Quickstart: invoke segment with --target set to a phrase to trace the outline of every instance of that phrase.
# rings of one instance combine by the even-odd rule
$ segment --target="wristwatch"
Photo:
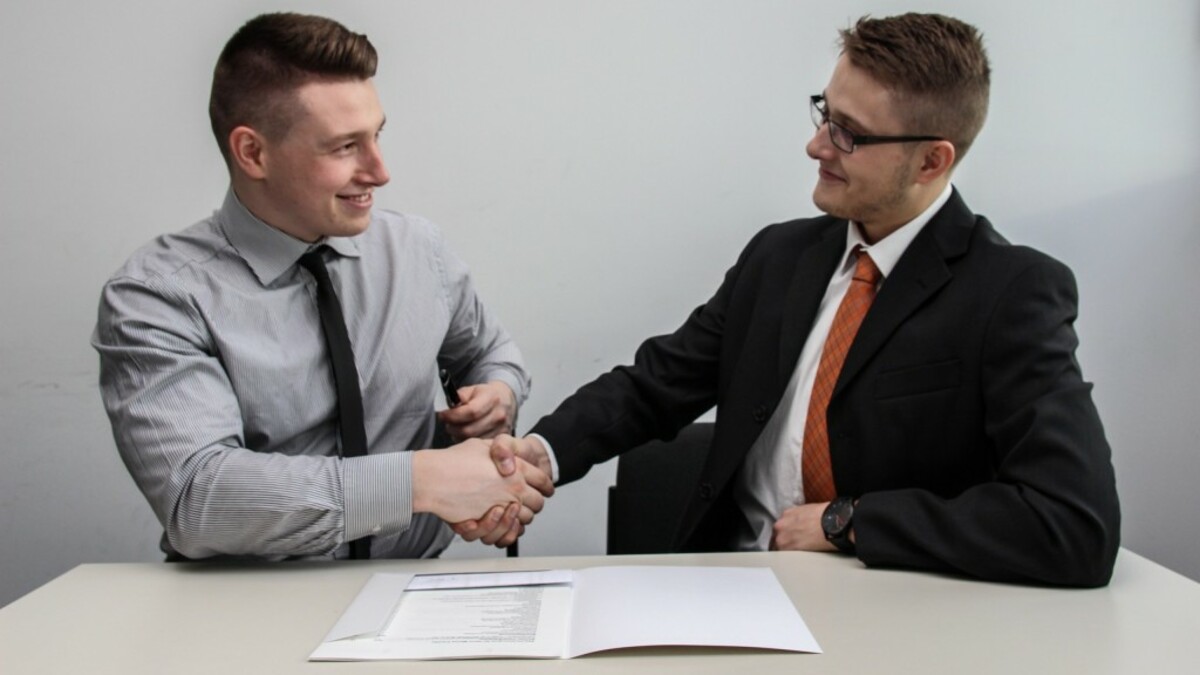
[[[826,539],[844,553],[855,553],[855,544],[850,540],[855,504],[855,500],[851,497],[844,496],[836,498],[829,503],[823,513],[821,521],[823,531]]]

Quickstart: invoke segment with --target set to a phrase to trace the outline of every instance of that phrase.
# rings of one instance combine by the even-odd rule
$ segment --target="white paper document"
[[[374,574],[309,660],[319,661],[498,658],[569,658],[609,649],[663,645],[740,647],[819,653],[820,648],[770,568],[619,566],[581,569],[478,574],[428,575]]]

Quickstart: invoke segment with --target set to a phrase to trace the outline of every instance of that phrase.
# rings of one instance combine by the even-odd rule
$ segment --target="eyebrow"
[[[363,136],[364,132],[358,131],[355,131],[337,135],[330,138],[327,143],[332,146],[338,145],[348,141],[354,140]],[[377,127],[374,132],[376,134],[380,133],[385,127],[387,120],[386,115]]]
[[[861,131],[866,127],[855,118],[839,110],[837,111],[838,123],[844,126],[849,126]],[[822,95],[825,101],[827,114],[831,119],[834,117],[834,111],[829,98],[826,92],[822,90]],[[867,135],[864,131],[863,135]]]

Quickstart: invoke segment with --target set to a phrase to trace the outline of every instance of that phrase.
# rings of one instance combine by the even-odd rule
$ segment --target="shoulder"
[[[161,288],[186,287],[199,276],[207,276],[221,273],[219,269],[223,259],[236,255],[214,218],[209,218],[200,221],[181,231],[160,235],[136,250],[110,277],[106,286],[130,285]]]
[[[441,229],[432,221],[422,216],[377,208],[373,213],[371,224],[367,231],[358,237],[361,252],[374,274],[386,274],[393,280],[411,284],[427,278],[443,288],[450,285],[453,279],[466,275],[465,266],[450,250]]]
[[[935,255],[943,256],[954,274],[977,278],[978,283],[993,288],[1005,286],[1013,279],[1024,275],[1032,270],[1055,277],[1073,281],[1073,274],[1064,263],[1035,248],[1010,242],[992,223],[987,217],[973,212],[956,189],[952,197],[914,242],[913,246],[929,251],[930,242],[937,249]]]
[[[761,239],[768,244],[781,245],[801,245],[825,238],[826,236],[843,230],[846,225],[846,221],[829,215],[816,216],[818,217],[800,218],[773,224],[764,228],[756,235],[755,239]]]
[[[790,220],[769,225],[760,230],[746,245],[743,252],[743,260],[762,258],[794,257],[797,253],[831,236],[844,235],[846,220],[825,216]]]
[[[362,237],[369,248],[375,246],[381,246],[388,249],[425,251],[440,250],[445,246],[442,231],[435,223],[421,216],[384,209],[376,209],[372,214],[371,224]]]
[[[1073,273],[1067,264],[1049,254],[1031,246],[1011,242],[996,230],[990,221],[984,216],[976,216],[968,254],[965,258],[966,262],[980,268],[981,272],[1000,279],[1017,277],[1029,274],[1044,275],[1073,281]]]

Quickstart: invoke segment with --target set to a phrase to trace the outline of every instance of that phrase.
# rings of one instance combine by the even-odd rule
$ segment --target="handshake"
[[[505,433],[493,439],[470,439],[443,450],[423,450],[415,453],[413,459],[413,512],[430,512],[452,525],[454,531],[466,541],[481,540],[484,544],[504,547],[515,542],[554,491],[549,458],[542,444],[534,438],[517,439]]]

